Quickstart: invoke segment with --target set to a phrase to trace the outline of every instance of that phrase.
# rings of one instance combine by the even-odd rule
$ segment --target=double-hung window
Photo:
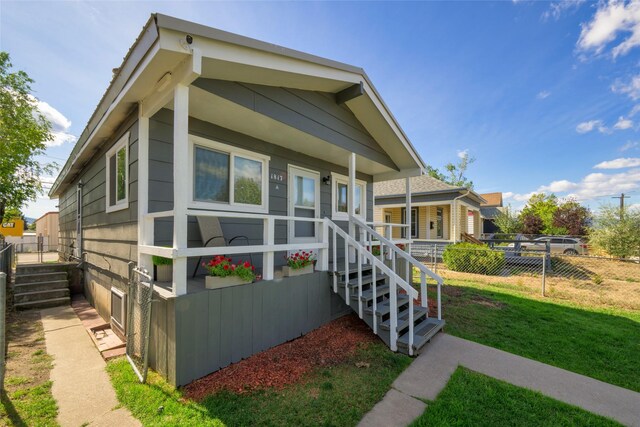
[[[411,208],[411,238],[418,238],[418,208]],[[401,223],[406,225],[406,208],[401,208]],[[402,231],[402,238],[406,238],[406,234],[407,228],[403,226]]]
[[[332,219],[344,220],[348,219],[348,185],[349,181],[348,177],[334,173],[332,176]],[[356,180],[355,191],[354,189],[355,203],[354,216],[358,217],[364,220],[366,219],[366,181]]]
[[[106,212],[112,212],[128,208],[128,184],[129,180],[128,161],[128,150],[129,134],[128,132],[106,153]]]
[[[268,212],[268,168],[269,157],[199,137],[190,135],[190,156],[192,164],[191,183],[191,206],[197,208],[254,212]]]

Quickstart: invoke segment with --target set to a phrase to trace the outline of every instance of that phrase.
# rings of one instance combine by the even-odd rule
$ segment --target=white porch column
[[[349,183],[347,192],[348,198],[348,207],[349,225],[348,227],[350,236],[355,239],[355,224],[351,221],[351,217],[355,215],[355,199],[356,177],[356,153],[351,153],[349,164]],[[349,252],[349,262],[352,263],[356,262],[355,258],[356,254],[355,248],[350,247]],[[361,205],[361,209],[363,208]]]
[[[454,200],[451,205],[451,219],[450,217],[451,223],[451,234],[450,238],[454,243],[458,241],[459,240],[459,236],[457,235],[458,227],[458,204],[457,200]]]
[[[153,271],[152,259],[150,255],[141,254],[140,245],[153,245],[153,222],[149,222],[145,217],[148,212],[149,155],[149,117],[144,115],[142,106],[140,103],[138,110],[138,179],[137,183],[138,187],[138,251],[137,262],[139,267],[148,270],[152,275]]]
[[[412,239],[412,229],[411,220],[412,216],[411,212],[412,204],[411,185],[411,181],[410,177],[405,178],[406,196],[405,219],[406,223],[408,226],[406,229],[406,237],[408,240]],[[411,284],[411,268],[409,263],[405,261],[405,278],[408,283]],[[407,243],[405,246],[405,251],[410,254],[411,252],[411,243]]]
[[[187,209],[188,198],[190,193],[188,185],[188,173],[185,173],[185,167],[189,164],[188,153],[188,126],[189,86],[179,83],[174,90],[174,124],[173,147],[173,178],[174,182],[173,195],[174,214],[173,231],[173,250],[187,249],[187,228],[188,224]],[[173,260],[173,295],[183,295],[187,293],[187,258],[178,258]]]

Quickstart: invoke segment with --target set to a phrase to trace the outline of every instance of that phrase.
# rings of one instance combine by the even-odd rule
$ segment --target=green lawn
[[[429,403],[425,413],[413,423],[411,427],[434,426],[600,426],[619,426],[616,422],[555,400],[536,392],[515,386],[459,367],[445,388],[434,402]]]
[[[515,288],[499,284],[489,285],[463,281],[448,281],[442,296],[443,316],[447,320],[446,332],[461,337],[630,389],[640,392],[640,344],[640,312],[590,307],[584,304],[578,305],[549,298],[544,299],[520,292]]]
[[[157,375],[151,372],[148,386],[140,384],[124,358],[109,363],[108,368],[120,402],[125,406],[145,425],[215,426],[224,424],[236,426],[253,425],[316,425],[353,426],[380,400],[389,389],[393,380],[412,362],[408,356],[391,353],[384,344],[377,342],[362,349],[349,361],[333,367],[321,369],[309,375],[304,381],[281,390],[268,390],[236,395],[226,392],[215,394],[198,403],[184,400],[180,391],[173,388]],[[367,362],[369,367],[355,367],[356,362]]]

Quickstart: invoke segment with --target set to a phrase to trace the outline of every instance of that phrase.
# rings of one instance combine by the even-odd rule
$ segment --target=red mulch
[[[198,401],[213,393],[224,390],[240,394],[259,389],[270,388],[280,389],[300,380],[302,376],[317,367],[335,365],[351,357],[362,344],[375,341],[376,337],[364,322],[354,314],[333,321],[301,337],[252,356],[184,386],[185,397]]]

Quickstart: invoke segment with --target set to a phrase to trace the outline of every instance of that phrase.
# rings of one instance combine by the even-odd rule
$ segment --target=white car
[[[549,241],[551,253],[557,253],[569,255],[588,255],[588,247],[581,239],[577,238],[547,236],[534,239],[536,243],[521,243],[521,250],[529,250],[542,251],[546,250],[546,243]],[[508,246],[513,247],[513,243]]]

